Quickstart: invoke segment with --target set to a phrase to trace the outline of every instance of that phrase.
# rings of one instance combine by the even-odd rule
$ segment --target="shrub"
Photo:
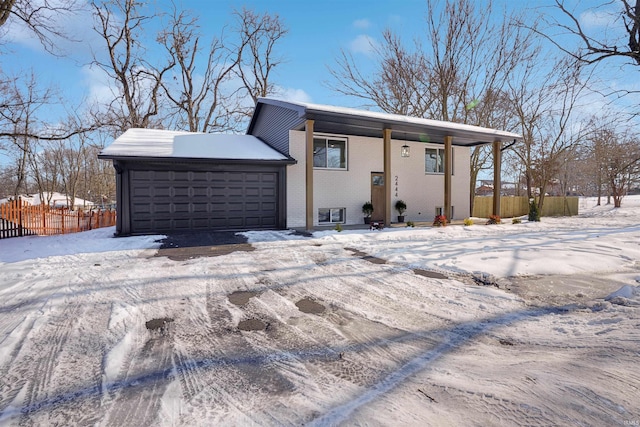
[[[535,199],[536,198],[532,198],[529,205],[529,210],[528,219],[529,221],[538,222],[540,221],[540,214],[538,206]]]
[[[501,219],[500,216],[496,215],[491,215],[489,218],[489,219],[486,224],[489,225],[495,224],[499,224],[501,223]]]
[[[446,216],[444,215],[436,215],[433,222],[433,226],[439,227],[442,226],[446,226],[446,221],[447,223]]]
[[[466,226],[470,226],[474,224],[473,220],[470,218],[465,218],[464,221],[464,225]]]
[[[413,221],[407,221],[406,223],[406,227],[414,227],[415,225]]]
[[[521,222],[522,222],[520,218],[513,218],[512,220],[512,224],[521,224]]]
[[[341,224],[339,223],[337,223],[334,229],[338,232],[344,231],[343,230],[343,228]]]

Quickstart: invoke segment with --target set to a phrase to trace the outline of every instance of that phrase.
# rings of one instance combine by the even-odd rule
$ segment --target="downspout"
[[[493,215],[500,216],[501,206],[501,152],[502,154],[501,145],[501,141],[493,141],[493,148],[494,173],[493,182]]]

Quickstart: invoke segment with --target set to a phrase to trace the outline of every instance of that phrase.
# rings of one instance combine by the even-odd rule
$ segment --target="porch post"
[[[305,170],[306,184],[305,188],[306,212],[306,231],[312,231],[314,226],[313,203],[313,159],[314,161],[313,147],[314,120],[307,119],[305,123]]]
[[[385,128],[383,132],[383,138],[384,152],[383,167],[385,190],[385,203],[384,224],[387,228],[391,223],[391,196],[392,192],[391,165],[391,129]]]
[[[452,170],[452,144],[453,136],[445,136],[444,141],[444,202],[443,213],[448,221],[452,221],[451,214],[452,196],[451,192]]]
[[[493,184],[493,215],[500,216],[501,204],[501,141],[493,141],[493,167],[494,171]]]

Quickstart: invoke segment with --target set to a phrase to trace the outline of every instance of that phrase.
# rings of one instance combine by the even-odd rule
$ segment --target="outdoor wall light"
[[[406,144],[401,147],[401,157],[409,157],[410,155],[410,147]]]

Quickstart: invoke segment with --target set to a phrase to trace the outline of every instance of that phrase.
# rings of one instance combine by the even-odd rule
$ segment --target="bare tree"
[[[598,182],[605,185],[613,199],[615,207],[619,207],[631,184],[637,177],[640,166],[640,142],[632,133],[620,132],[611,127],[594,128],[587,137],[592,144],[591,150],[597,175]]]
[[[505,109],[509,106],[505,94],[507,82],[520,63],[529,61],[532,56],[531,33],[509,23],[519,21],[516,16],[505,14],[503,22],[495,21],[492,2],[481,6],[471,0],[427,0],[428,13],[424,44],[418,41],[408,48],[398,36],[387,30],[380,46],[375,49],[377,68],[373,75],[365,74],[354,57],[343,51],[330,71],[334,79],[332,88],[340,93],[358,98],[387,112],[490,127],[499,127],[510,131],[518,124],[510,121]],[[477,147],[472,154],[473,158],[470,189],[474,190],[479,171],[485,167],[489,158],[485,149]],[[473,204],[473,191],[471,191],[471,204]],[[441,14],[432,13],[441,9]]]
[[[69,38],[65,30],[56,24],[58,18],[62,15],[71,15],[80,10],[81,6],[79,0],[0,0],[0,27],[12,21],[19,25],[25,26],[31,33],[35,35],[46,50],[51,53],[56,54],[56,38]]]
[[[550,22],[552,28],[560,29],[562,33],[575,36],[582,46],[576,51],[571,47],[566,47],[556,33],[538,31],[545,37],[564,52],[579,61],[591,64],[614,57],[631,59],[636,65],[640,65],[640,0],[608,0],[591,10],[594,12],[606,15],[610,23],[614,25],[613,38],[606,37],[612,32],[598,31],[590,34],[581,23],[578,15],[565,4],[565,0],[555,0],[556,6],[569,21],[569,24],[554,20]],[[620,5],[615,11],[609,10],[610,6]]]
[[[224,85],[229,81],[233,69],[238,65],[240,58],[239,52],[231,52],[224,44],[224,37],[214,38],[208,46],[208,53],[201,46],[202,39],[198,29],[198,20],[185,12],[174,9],[171,21],[167,27],[161,34],[159,39],[177,66],[175,74],[161,85],[173,111],[171,115],[176,126],[194,132],[226,131],[233,130],[231,114],[228,108],[232,98],[229,93],[225,93]],[[198,66],[201,54],[207,55],[203,68],[199,70]]]
[[[266,13],[262,14],[244,8],[240,11],[233,11],[237,21],[235,31],[240,37],[234,49],[239,53],[238,64],[234,69],[234,73],[242,82],[242,88],[239,94],[240,99],[245,96],[249,96],[253,102],[252,106],[247,106],[240,103],[238,107],[246,115],[250,115],[256,102],[259,97],[265,97],[273,94],[277,91],[272,78],[273,70],[285,60],[276,54],[276,48],[279,41],[288,34],[288,29],[279,16]]]
[[[8,144],[7,149],[15,160],[15,183],[14,194],[16,195],[24,189],[27,176],[30,155],[35,151],[34,145],[38,139],[33,136],[43,132],[46,125],[39,120],[38,111],[51,104],[54,93],[50,88],[42,90],[38,87],[37,78],[32,72],[27,78],[21,79],[15,78],[5,88],[4,93],[6,97],[0,112],[1,124],[0,135]]]
[[[560,60],[543,76],[537,75],[536,71],[541,62],[531,62],[518,79],[509,83],[514,113],[518,119],[523,140],[512,147],[511,153],[515,155],[524,166],[524,171],[528,197],[539,195],[539,207],[541,211],[547,187],[552,180],[557,178],[569,153],[581,140],[582,136],[580,132],[574,132],[572,125],[579,99],[584,93],[589,81],[589,76],[584,74],[582,65],[565,59]]]
[[[160,126],[160,119],[158,119],[160,100],[159,96],[164,74],[176,65],[171,58],[159,66],[149,63],[142,40],[144,40],[145,24],[155,16],[146,16],[140,13],[143,3],[135,0],[107,0],[100,4],[94,1],[93,6],[97,20],[97,31],[105,43],[108,58],[102,60],[99,54],[94,55],[94,63],[109,75],[116,85],[113,101],[108,105],[106,113],[113,124],[120,132],[132,127],[146,128]]]

